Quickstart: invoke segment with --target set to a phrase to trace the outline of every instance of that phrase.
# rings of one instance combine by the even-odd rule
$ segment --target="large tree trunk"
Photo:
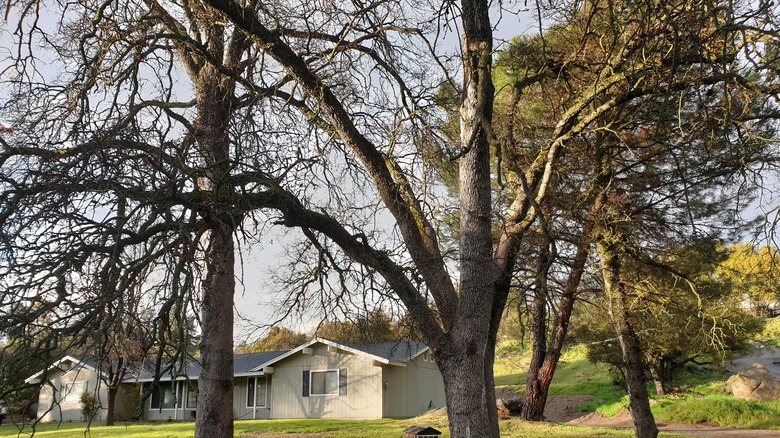
[[[233,438],[233,304],[235,285],[235,263],[233,234],[241,220],[240,215],[228,209],[234,198],[233,188],[229,180],[230,166],[230,143],[228,131],[231,114],[230,102],[233,95],[233,84],[222,76],[212,64],[207,63],[198,71],[194,81],[197,93],[198,111],[195,125],[195,134],[201,156],[204,176],[199,179],[199,188],[212,201],[199,212],[207,228],[201,240],[204,250],[205,264],[202,285],[201,326],[202,330],[200,348],[202,369],[199,378],[195,437],[200,438]],[[209,53],[215,60],[224,57],[224,30],[218,23],[209,29]]]
[[[203,284],[203,298],[201,316],[202,338],[200,346],[202,368],[198,384],[198,401],[195,436],[199,438],[233,438],[233,295],[235,286],[234,271],[234,248],[232,230],[212,230],[208,237],[206,268],[206,277]]]
[[[448,342],[448,348],[437,354],[440,359],[438,363],[443,375],[450,429],[450,437],[455,438],[472,438],[476,437],[499,438],[499,434],[492,366],[493,353],[483,345],[468,343],[462,347],[454,347],[458,342]]]
[[[624,285],[620,279],[620,256],[615,248],[605,241],[616,237],[609,235],[598,241],[596,245],[602,265],[601,269],[604,283],[604,290],[608,301],[610,317],[621,348],[627,389],[629,396],[629,408],[635,428],[636,438],[656,438],[659,432],[650,408],[649,397],[647,389],[647,368],[639,339],[630,322],[630,316],[626,308],[627,297]]]
[[[493,380],[494,337],[497,325],[493,324],[495,309],[502,301],[496,288],[498,270],[493,255],[490,147],[487,136],[492,118],[494,91],[491,74],[492,52],[492,33],[487,2],[483,0],[462,0],[464,95],[460,113],[460,120],[462,156],[459,161],[460,223],[460,298],[456,314],[441,315],[444,320],[455,321],[445,339],[437,343],[440,357],[438,362],[444,378],[451,438],[498,438],[499,434]]]

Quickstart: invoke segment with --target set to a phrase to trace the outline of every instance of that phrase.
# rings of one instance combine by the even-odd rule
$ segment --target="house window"
[[[249,377],[247,380],[248,383],[247,388],[247,407],[265,407],[267,399],[267,386],[265,377]]]
[[[187,396],[185,402],[185,409],[196,409],[197,405],[198,386],[196,382],[192,381],[187,384]]]
[[[174,387],[173,382],[160,382],[158,388],[152,393],[151,402],[151,409],[173,409],[175,406],[176,398],[174,392]]]
[[[311,381],[310,384],[310,395],[337,395],[339,392],[339,379],[338,370],[328,370],[326,371],[311,371],[310,376]]]
[[[71,383],[65,383],[62,388],[62,394],[63,396],[62,401],[71,402],[76,402],[80,401],[81,394],[87,390],[86,387],[85,382],[73,382]]]
[[[303,370],[303,375],[302,396],[305,397],[321,395],[347,395],[347,368],[343,368],[336,370],[327,370],[317,371]]]

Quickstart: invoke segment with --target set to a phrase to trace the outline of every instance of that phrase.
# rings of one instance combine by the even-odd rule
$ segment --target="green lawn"
[[[412,425],[420,425],[433,426],[444,432],[443,437],[449,437],[444,417],[423,417],[411,420],[376,420],[354,421],[328,420],[273,420],[239,421],[235,422],[235,437],[242,437],[292,433],[318,433],[331,438],[400,438],[404,429]],[[35,437],[77,438],[118,438],[122,437],[137,438],[188,438],[193,436],[194,423],[119,424],[112,427],[94,426],[87,432],[85,423],[46,424],[38,425],[35,431]],[[530,423],[519,420],[501,421],[502,438],[520,438],[627,437],[633,436],[633,431],[556,425],[548,423]],[[0,437],[28,436],[33,431],[28,428],[20,431],[12,425],[4,424],[0,429]],[[676,437],[676,435],[662,434],[663,437]]]

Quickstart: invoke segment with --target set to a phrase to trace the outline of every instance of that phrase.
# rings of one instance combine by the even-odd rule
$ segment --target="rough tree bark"
[[[229,130],[231,119],[231,104],[234,93],[234,83],[218,71],[220,66],[210,62],[189,73],[196,88],[197,106],[197,116],[194,125],[194,136],[200,151],[203,176],[199,178],[199,189],[210,202],[199,213],[207,227],[201,238],[205,264],[201,290],[202,296],[200,320],[201,329],[200,358],[201,371],[198,384],[198,407],[195,432],[195,437],[233,437],[233,303],[235,287],[235,250],[233,235],[242,219],[241,214],[234,211],[230,207],[234,200],[234,189],[230,180],[231,164]],[[237,56],[235,52],[225,54],[225,32],[222,25],[214,23],[209,30],[207,48],[212,60],[221,60],[230,56]]]

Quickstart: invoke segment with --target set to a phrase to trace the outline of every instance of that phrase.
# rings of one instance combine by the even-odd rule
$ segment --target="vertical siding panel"
[[[419,357],[409,362],[406,367],[399,367],[389,366],[384,369],[384,377],[388,385],[384,393],[384,399],[386,403],[386,407],[383,412],[386,417],[405,418],[417,416],[427,411],[431,402],[435,408],[445,407],[444,385],[442,377],[434,362],[424,361]]]
[[[273,402],[273,418],[348,418],[363,419],[380,418],[382,414],[381,379],[381,368],[372,365],[372,360],[364,356],[341,351],[330,354],[324,344],[315,344],[311,356],[299,353],[287,358],[275,366],[274,381],[270,391]],[[318,371],[337,370],[347,368],[347,395],[302,396],[302,378],[304,370]]]

